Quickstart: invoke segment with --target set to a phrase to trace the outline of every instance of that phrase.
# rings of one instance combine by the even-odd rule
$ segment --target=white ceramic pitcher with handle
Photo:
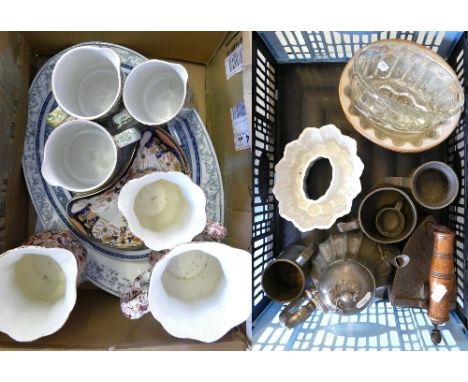
[[[62,187],[73,192],[88,192],[97,190],[103,187],[113,180],[117,170],[119,154],[119,149],[140,140],[141,134],[137,128],[133,127],[123,131],[115,135],[111,135],[104,127],[96,122],[79,119],[66,122],[53,130],[45,142],[43,160],[41,168],[41,174],[49,185]]]
[[[167,122],[176,116],[183,106],[187,93],[188,72],[182,65],[154,59],[139,64],[132,70],[126,79],[123,90],[123,101],[127,111],[134,119],[143,124],[148,125],[160,125]]]
[[[169,251],[153,251],[150,256],[150,262],[155,268],[146,271],[131,282],[121,295],[121,310],[125,317],[135,320],[150,312],[171,335],[181,338],[188,338],[206,342],[216,341],[234,327],[242,323],[251,315],[252,297],[252,263],[251,254],[243,250],[219,243],[226,235],[226,228],[215,222],[209,220],[202,233],[196,236],[192,242],[179,245]]]
[[[213,242],[193,242],[180,245],[173,249],[156,264],[152,272],[148,294],[149,308],[154,318],[159,321],[170,334],[176,337],[194,339],[205,342],[212,342],[218,340],[232,328],[244,322],[251,315],[251,275],[252,267],[251,256],[248,252],[219,243]]]
[[[66,321],[75,304],[77,295],[76,288],[81,281],[85,266],[86,250],[66,231],[58,230],[39,233],[31,238],[22,246],[8,251],[0,255],[0,332],[4,332],[14,340],[24,342],[33,341],[41,337],[49,335],[59,330]]]
[[[206,198],[203,190],[186,175],[180,172],[168,171],[170,172],[153,172],[133,179],[126,183],[120,192],[118,200],[118,208],[127,220],[131,232],[137,236],[151,249],[156,251],[171,249],[177,245],[185,242],[189,242],[204,229],[207,221],[206,216]]]
[[[121,64],[119,55],[110,48],[90,46],[77,46],[64,53],[57,62],[52,73],[51,86],[54,97],[58,104],[65,113],[75,118],[88,120],[103,119],[117,110],[122,92],[122,83]]]

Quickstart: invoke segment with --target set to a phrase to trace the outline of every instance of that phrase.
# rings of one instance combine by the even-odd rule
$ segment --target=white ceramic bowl
[[[353,200],[361,190],[361,184],[360,179],[364,166],[357,154],[356,140],[342,134],[335,125],[327,125],[320,128],[308,127],[303,131],[298,139],[287,144],[282,158],[275,167],[275,181],[273,192],[278,202],[279,212],[282,217],[290,221],[302,232],[314,229],[329,229],[338,218],[350,212]],[[328,159],[333,171],[331,183],[325,194],[315,200],[308,198],[304,189],[304,181],[314,163],[321,158]]]

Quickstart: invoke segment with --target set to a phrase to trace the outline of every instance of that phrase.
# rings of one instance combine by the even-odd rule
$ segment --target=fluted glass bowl
[[[456,75],[452,69],[439,55],[422,45],[404,40],[382,40],[366,46],[358,51],[354,57],[351,72],[351,96],[353,105],[361,115],[368,119],[375,127],[395,132],[416,133],[432,128],[454,117],[461,112],[464,101],[464,92]]]

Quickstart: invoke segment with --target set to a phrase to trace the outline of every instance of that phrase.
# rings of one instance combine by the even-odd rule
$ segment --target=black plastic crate
[[[466,218],[465,199],[465,146],[468,138],[465,134],[465,123],[467,87],[464,81],[468,50],[467,32],[260,32],[253,35],[253,184],[252,209],[253,213],[252,238],[253,270],[253,316],[254,320],[264,311],[270,302],[263,292],[261,286],[261,275],[267,264],[288,245],[299,241],[306,244],[312,241],[320,242],[334,230],[315,230],[303,235],[289,222],[280,217],[272,190],[274,179],[274,165],[281,159],[285,144],[297,138],[304,127],[319,127],[327,123],[334,123],[345,133],[358,141],[358,154],[365,165],[376,160],[388,164],[387,168],[381,169],[379,175],[392,176],[405,176],[409,170],[429,160],[440,160],[449,163],[455,170],[460,180],[460,196],[449,208],[434,214],[438,221],[451,227],[456,233],[456,247],[455,251],[457,284],[457,315],[464,326],[468,328],[468,280],[468,257],[464,235]],[[339,104],[337,88],[342,69],[354,52],[368,43],[383,38],[402,38],[422,43],[442,55],[455,70],[465,90],[465,110],[456,129],[449,139],[435,148],[419,154],[399,154],[388,151],[370,142],[354,130],[346,120]],[[363,191],[355,200],[350,214],[338,220],[345,220],[356,215],[359,202],[374,182],[372,174],[361,177]],[[325,186],[326,180],[316,185],[318,193]]]

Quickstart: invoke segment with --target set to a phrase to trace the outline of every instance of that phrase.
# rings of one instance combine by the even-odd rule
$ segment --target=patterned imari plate
[[[160,128],[148,128],[143,131],[134,160],[124,175],[111,187],[96,193],[76,197],[69,201],[66,208],[69,220],[78,232],[78,235],[82,235],[105,246],[128,251],[145,249],[144,243],[130,231],[126,220],[118,209],[117,202],[120,191],[127,181],[131,180],[136,175],[151,171],[181,171],[190,177],[190,167],[183,151],[170,135]]]
[[[23,154],[23,170],[27,186],[36,211],[44,229],[67,228],[76,233],[77,231],[67,218],[66,205],[75,196],[70,191],[48,185],[42,177],[40,169],[43,157],[43,147],[52,129],[46,124],[46,116],[58,106],[51,92],[51,75],[56,62],[65,50],[50,59],[38,72],[30,88],[29,98],[28,121]],[[167,124],[168,131],[184,152],[191,170],[191,177],[205,192],[207,200],[207,217],[211,220],[223,223],[224,211],[224,201],[222,181],[216,155],[207,131],[197,112],[192,108],[183,108],[176,117]],[[128,283],[149,268],[148,256],[150,251],[146,249],[129,251],[109,247],[82,235],[77,235],[88,251],[86,276],[91,282],[112,294],[119,296]],[[79,45],[101,46],[111,48],[120,56],[122,70],[126,76],[134,66],[146,60],[145,57],[127,48],[113,44],[92,42]]]

